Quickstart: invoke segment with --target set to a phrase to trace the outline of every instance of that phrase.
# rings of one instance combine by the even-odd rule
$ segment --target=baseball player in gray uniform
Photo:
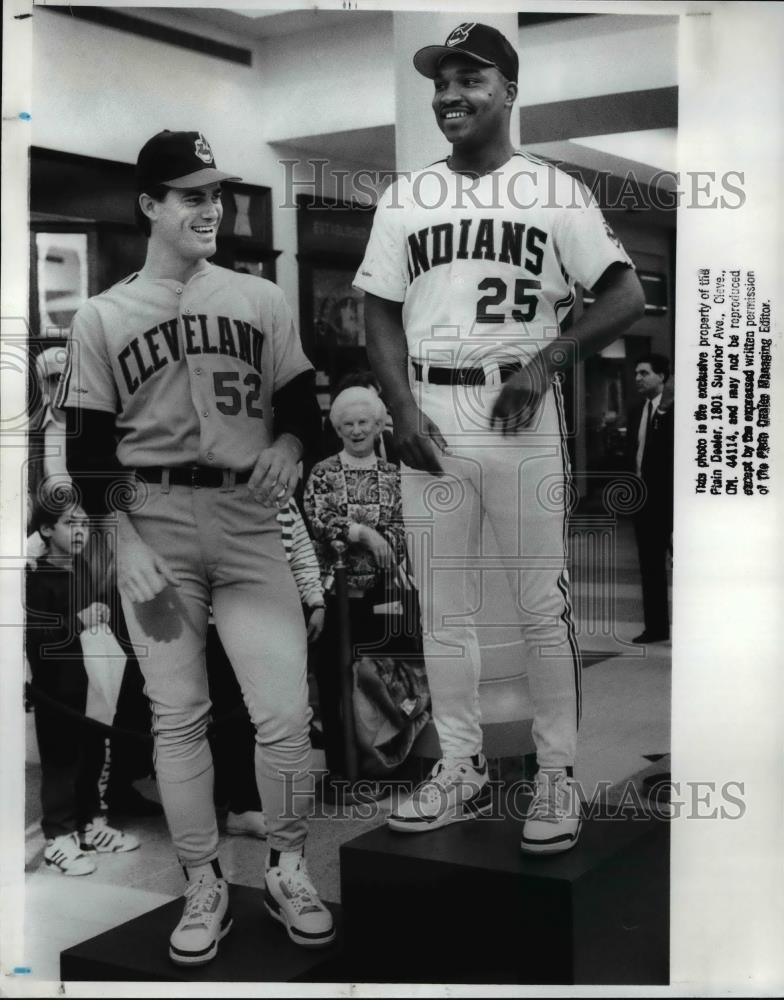
[[[210,610],[239,681],[256,731],[256,775],[269,826],[269,850],[265,871],[267,909],[300,945],[326,945],[334,936],[332,917],[309,880],[303,852],[312,787],[306,673],[306,632],[296,586],[284,552],[276,512],[294,493],[303,446],[317,442],[320,426],[311,366],[303,353],[285,299],[274,283],[210,265],[222,216],[220,183],[230,176],[216,169],[212,152],[201,132],[160,132],[139,153],[137,218],[150,239],[143,269],[90,300],[75,315],[59,400],[67,408],[69,469],[89,513],[117,512],[118,578],[130,635],[137,649],[153,711],[156,774],[169,829],[187,880],[184,913],[170,940],[170,959],[185,966],[209,962],[231,925],[228,889],[218,862],[218,832],[213,801],[213,768],[206,732],[210,711],[204,645]]]
[[[525,638],[538,767],[535,791],[522,832],[521,849],[535,853],[561,852],[576,844],[581,823],[573,774],[580,707],[580,662],[571,610],[565,548],[568,462],[565,447],[560,372],[610,343],[643,313],[643,294],[631,262],[586,191],[557,169],[513,149],[508,125],[517,93],[518,55],[506,38],[493,27],[470,21],[457,26],[442,45],[426,46],[413,56],[416,70],[434,80],[433,111],[452,152],[446,159],[396,181],[380,198],[368,247],[354,284],[367,293],[365,311],[370,359],[383,388],[401,452],[403,506],[421,598],[425,651],[434,717],[443,756],[424,783],[394,809],[388,824],[402,833],[428,830],[489,812],[491,805],[479,712],[480,653],[473,616],[482,604],[481,522],[489,520],[505,563]],[[559,327],[575,300],[574,281],[596,292],[596,300],[564,337]]]

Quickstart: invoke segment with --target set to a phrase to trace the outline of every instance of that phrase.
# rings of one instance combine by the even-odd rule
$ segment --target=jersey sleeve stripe
[[[54,406],[59,409],[63,408],[69,392],[72,368],[73,351],[69,348],[67,355],[66,364],[60,378],[55,396]]]
[[[512,155],[520,157],[534,164],[545,167],[556,169],[553,164],[523,150],[518,150]]]
[[[570,289],[569,294],[555,302],[553,308],[557,316],[559,310],[564,309],[567,313],[574,304],[576,300],[574,289]]]

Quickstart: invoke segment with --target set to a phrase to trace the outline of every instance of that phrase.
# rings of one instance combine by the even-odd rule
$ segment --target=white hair
[[[348,407],[359,403],[367,406],[372,416],[382,427],[385,422],[387,414],[384,404],[374,389],[358,386],[353,386],[347,388],[338,394],[332,404],[329,414],[329,419],[336,431],[345,411]]]

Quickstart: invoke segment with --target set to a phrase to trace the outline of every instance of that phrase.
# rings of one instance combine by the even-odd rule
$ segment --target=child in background
[[[35,360],[35,370],[39,393],[31,412],[31,460],[28,466],[28,532],[26,554],[28,566],[34,569],[38,558],[45,554],[47,546],[32,521],[38,494],[73,488],[66,466],[66,411],[54,405],[58,383],[65,366],[67,352],[65,346],[53,346],[40,351]],[[93,596],[111,607],[111,629],[128,655],[113,724],[119,729],[150,737],[151,723],[149,704],[143,692],[143,679],[135,653],[130,644],[115,581],[114,545],[107,545],[106,532],[93,524],[84,546],[93,586]],[[145,742],[114,735],[111,741],[111,756],[105,800],[111,814],[129,816],[153,816],[163,814],[160,804],[143,796],[132,784],[136,779],[150,775],[153,770],[151,739]]]
[[[28,524],[26,550],[29,565],[35,566],[35,560],[45,552],[46,547],[32,523],[36,497],[42,489],[50,492],[61,485],[68,486],[71,481],[66,468],[65,447],[66,438],[65,411],[54,406],[53,402],[60,376],[65,366],[66,351],[64,347],[49,347],[37,355],[34,366],[35,377],[38,391],[31,394],[30,424],[30,451],[27,471],[28,479]]]
[[[80,642],[80,633],[110,619],[107,604],[92,600],[90,582],[83,556],[88,537],[88,521],[70,489],[60,488],[43,494],[34,507],[31,528],[39,532],[46,549],[34,568],[28,568],[26,580],[26,650],[35,691],[44,697],[35,701],[35,723],[41,766],[42,829],[47,841],[44,856],[46,864],[67,875],[88,875],[96,869],[90,853],[130,851],[140,846],[137,838],[108,826],[102,813],[98,784],[106,757],[104,734],[84,723],[78,716],[84,713],[87,697],[87,679]]]
[[[282,530],[282,541],[298,590],[307,622],[307,635],[309,643],[315,643],[320,636],[324,626],[325,614],[325,603],[320,567],[313,543],[295,500],[291,499],[287,505],[278,512],[277,518]]]

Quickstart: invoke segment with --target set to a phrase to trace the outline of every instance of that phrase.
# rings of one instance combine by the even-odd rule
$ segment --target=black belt
[[[160,483],[164,481],[167,473],[169,485],[182,485],[197,488],[211,488],[230,487],[235,484],[243,484],[248,482],[253,470],[238,471],[197,465],[173,467],[147,467],[134,469],[136,477],[148,483]]]
[[[416,381],[426,381],[431,384],[452,385],[485,385],[487,381],[484,368],[479,367],[465,367],[453,368],[430,366],[427,370],[427,379],[424,375],[425,366],[418,362],[412,361]],[[501,382],[505,382],[515,374],[522,370],[523,365],[519,362],[497,363]]]

